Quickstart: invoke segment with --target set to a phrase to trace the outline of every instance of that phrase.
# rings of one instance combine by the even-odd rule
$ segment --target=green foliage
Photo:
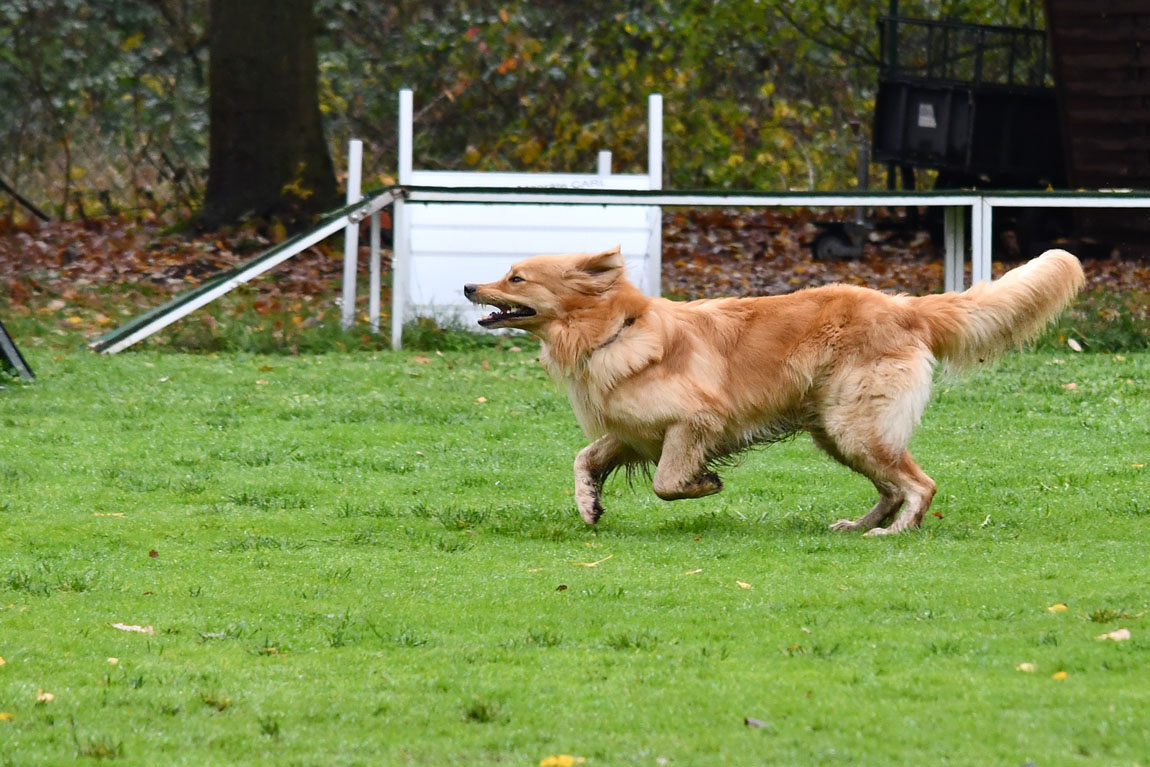
[[[404,85],[416,89],[418,164],[423,167],[464,169],[591,170],[597,149],[612,150],[616,173],[646,168],[646,95],[664,94],[666,185],[674,187],[844,188],[854,185],[855,145],[847,124],[869,125],[878,64],[877,19],[885,3],[813,2],[617,0],[595,3],[458,0],[382,3],[316,0],[322,111],[338,165],[350,136],[368,139],[369,180],[384,181],[395,172],[396,93]],[[185,212],[202,198],[207,159],[207,3],[137,0],[0,0],[0,98],[7,112],[0,128],[0,170],[31,197],[62,214],[99,213],[116,207]],[[1038,1],[1004,4],[996,0],[902,1],[903,15],[1042,26]]]

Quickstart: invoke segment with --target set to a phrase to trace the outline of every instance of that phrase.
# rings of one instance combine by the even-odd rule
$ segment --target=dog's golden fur
[[[840,520],[831,529],[892,533],[920,525],[937,487],[906,450],[928,400],[936,361],[959,369],[984,361],[1032,338],[1071,301],[1085,280],[1078,259],[1063,250],[1052,250],[992,282],[978,284],[964,292],[911,297],[838,284],[775,297],[710,299],[685,303],[646,297],[626,277],[618,248],[603,253],[532,257],[518,263],[499,282],[464,286],[470,300],[499,309],[479,324],[526,329],[542,341],[541,362],[555,380],[565,385],[578,421],[591,442],[574,460],[576,502],[584,521],[593,525],[604,511],[599,499],[604,479],[617,467],[654,465],[653,490],[664,500],[701,497],[723,489],[713,464],[754,444],[806,430],[821,449],[872,481],[880,494],[877,504],[858,520]]]

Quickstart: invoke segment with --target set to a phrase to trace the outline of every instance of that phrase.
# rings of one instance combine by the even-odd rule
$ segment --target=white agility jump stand
[[[541,253],[596,252],[620,245],[630,278],[648,295],[659,295],[661,287],[661,211],[657,206],[562,204],[517,204],[495,199],[481,203],[465,199],[457,201],[418,201],[412,198],[393,204],[393,231],[391,339],[393,348],[400,348],[403,324],[415,317],[427,317],[471,327],[482,313],[463,296],[463,283],[497,280],[517,260]],[[596,173],[521,173],[420,170],[413,167],[413,93],[405,89],[399,95],[399,185],[476,190],[486,188],[528,190],[534,188],[577,190],[659,190],[662,185],[662,98],[657,93],[648,97],[648,169],[646,174],[612,174],[610,151],[599,152]]]

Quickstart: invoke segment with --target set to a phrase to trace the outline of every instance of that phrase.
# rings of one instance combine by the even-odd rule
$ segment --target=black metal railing
[[[1046,35],[1043,30],[1020,27],[995,26],[895,17],[880,17],[879,24],[882,65],[881,72],[884,77],[908,77],[975,85],[995,85],[1038,88],[1053,87],[1053,81]]]

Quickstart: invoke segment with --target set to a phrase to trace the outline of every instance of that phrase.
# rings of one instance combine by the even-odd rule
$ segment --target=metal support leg
[[[980,199],[972,208],[972,284],[982,281],[989,281],[992,277],[992,270],[991,266],[993,245],[992,230],[992,206],[986,199]]]
[[[357,220],[348,224],[344,233],[344,254],[341,313],[341,327],[345,330],[349,330],[355,321],[356,288],[359,230],[359,224]],[[346,201],[350,204],[362,199],[361,187],[362,141],[353,138],[349,146],[347,192]]]
[[[944,235],[945,247],[944,270],[944,291],[962,291],[964,287],[964,267],[966,243],[965,230],[965,208],[961,206],[951,206],[944,209]]]
[[[370,216],[370,275],[369,318],[371,333],[378,333],[380,325],[381,278],[380,233],[382,211],[377,211]]]

